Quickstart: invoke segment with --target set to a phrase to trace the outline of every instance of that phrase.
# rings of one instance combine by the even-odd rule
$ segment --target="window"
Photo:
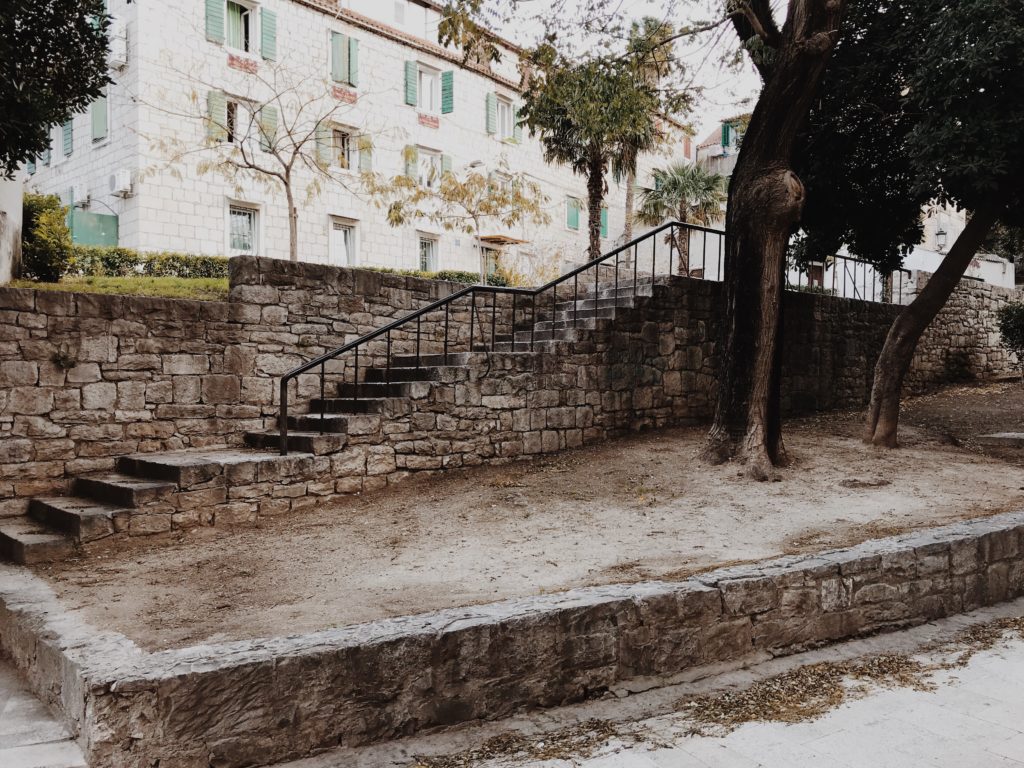
[[[227,24],[227,46],[245,52],[252,52],[252,42],[254,38],[254,12],[248,7],[231,0],[227,0],[226,6]]]
[[[90,112],[91,132],[93,144],[105,141],[108,137],[109,133],[109,115],[108,100],[106,94],[102,94],[90,105]]]
[[[418,151],[418,175],[417,179],[419,184],[430,189],[436,189],[442,174],[442,155],[438,152],[420,148]]]
[[[499,97],[497,100],[497,134],[500,139],[507,140],[513,139],[514,135],[514,109],[512,104],[509,100]]]
[[[239,101],[227,101],[226,110],[226,127],[227,141],[231,143],[240,144],[252,137],[254,129],[254,115],[249,105]]]
[[[332,146],[333,150],[332,163],[341,168],[354,170],[359,168],[359,152],[358,137],[349,129],[335,128],[333,132]]]
[[[497,272],[499,263],[499,251],[493,248],[485,247],[483,249],[483,259],[485,270],[485,274],[489,276],[493,275]]]
[[[232,255],[256,255],[258,248],[258,211],[252,208],[238,205],[230,205],[229,210],[229,250]]]
[[[566,200],[566,228],[570,230],[578,231],[580,226],[580,212],[582,208],[582,203],[578,198],[568,197]]]
[[[418,96],[417,107],[421,110],[432,114],[440,111],[440,72],[419,64],[417,75],[417,90]]]
[[[356,264],[356,235],[354,222],[333,219],[331,220],[329,263],[336,266],[352,266]]]
[[[435,238],[425,237],[421,236],[419,240],[419,270],[433,272],[437,271],[437,260],[438,242]]]

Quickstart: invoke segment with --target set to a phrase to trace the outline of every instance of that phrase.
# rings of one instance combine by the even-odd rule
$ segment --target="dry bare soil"
[[[836,414],[788,423],[786,443],[793,461],[777,483],[757,483],[743,478],[739,465],[706,466],[696,458],[704,429],[678,429],[640,435],[547,458],[417,480],[243,531],[198,530],[160,541],[134,541],[125,549],[39,569],[70,607],[93,625],[117,629],[150,650],[208,641],[295,634],[383,618],[599,584],[678,578],[725,563],[836,547],[901,531],[1018,508],[1024,498],[1024,452],[986,452],[971,441],[982,432],[1024,430],[1024,392],[1017,383],[954,389],[907,403],[902,430],[903,448],[887,453],[866,448],[857,440],[861,414]]]

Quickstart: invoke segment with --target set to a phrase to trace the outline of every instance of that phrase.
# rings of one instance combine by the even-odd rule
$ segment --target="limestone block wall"
[[[241,445],[244,432],[271,427],[276,416],[278,377],[295,366],[458,289],[460,285],[380,273],[247,257],[232,260],[230,300],[203,302],[0,288],[0,514],[20,514],[30,496],[65,491],[71,477],[115,468],[117,457],[142,452]],[[332,457],[330,477],[295,478],[318,483],[319,493],[347,493],[397,481],[408,473],[499,461],[577,446],[630,430],[707,420],[713,410],[715,386],[715,341],[720,330],[721,284],[678,277],[629,309],[546,355],[476,354],[465,369],[456,369],[383,418],[378,426],[353,438],[344,453]],[[784,398],[788,413],[861,406],[867,398],[873,365],[892,319],[901,308],[804,293],[787,293],[784,305]],[[988,378],[1008,371],[1009,359],[995,347],[994,312],[1010,293],[965,283],[922,342],[908,386],[913,392],[964,378]],[[448,316],[449,331],[456,351],[467,349],[469,322],[467,309]],[[423,321],[424,352],[438,351],[444,313],[436,313]],[[293,412],[302,413],[305,398],[320,391],[316,378],[308,377],[294,389]],[[503,298],[493,316],[498,334],[510,331],[511,303]],[[396,332],[393,345],[400,352],[409,339]]]

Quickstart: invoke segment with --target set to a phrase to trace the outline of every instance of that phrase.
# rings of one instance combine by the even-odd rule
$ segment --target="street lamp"
[[[947,242],[947,234],[945,230],[940,227],[936,232],[935,236],[937,248],[940,253],[944,252]]]

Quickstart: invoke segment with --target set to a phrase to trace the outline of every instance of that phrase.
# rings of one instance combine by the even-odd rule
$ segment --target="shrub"
[[[385,267],[359,267],[371,271],[383,273],[461,283],[469,285],[479,284],[479,274],[475,272],[455,270],[426,271],[407,269],[400,269]],[[487,276],[487,285],[498,286],[510,286],[508,278],[502,271]]]
[[[1001,337],[1002,345],[1017,357],[1017,363],[1022,375],[1022,382],[1024,382],[1024,302],[1010,302],[999,309],[997,315],[997,322]]]
[[[222,278],[228,276],[228,261],[226,257],[204,256],[173,252],[155,253],[141,253],[129,248],[74,245],[74,255],[70,274],[97,277],[128,277],[142,275],[154,277],[203,278]]]
[[[23,202],[22,276],[43,282],[57,282],[65,272],[72,257],[72,246],[70,232],[66,223],[67,210],[56,195],[25,194]]]

